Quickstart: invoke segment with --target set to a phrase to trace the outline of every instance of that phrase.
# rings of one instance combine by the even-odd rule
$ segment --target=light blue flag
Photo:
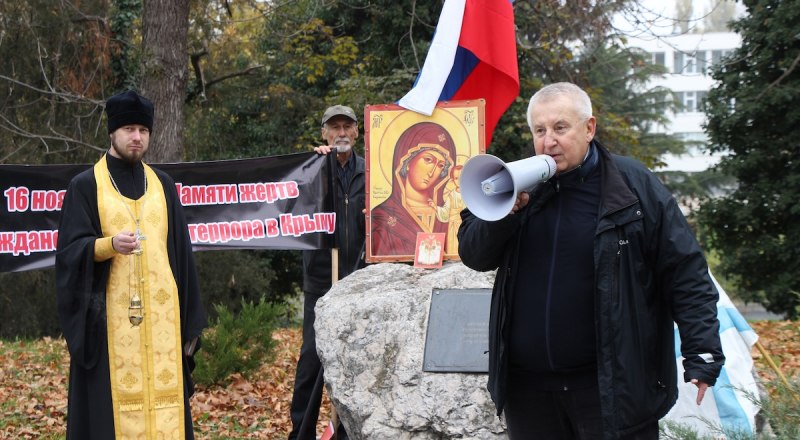
[[[726,360],[716,384],[706,394],[702,404],[698,407],[696,403],[697,387],[691,384],[683,382],[683,369],[680,348],[680,338],[677,328],[675,330],[676,350],[676,360],[678,367],[679,397],[677,402],[665,418],[691,428],[699,434],[722,440],[720,431],[730,436],[735,433],[755,433],[755,417],[759,409],[757,403],[752,400],[758,398],[757,378],[753,365],[751,350],[758,337],[713,276],[711,277],[719,293],[719,300],[717,304],[721,343]]]

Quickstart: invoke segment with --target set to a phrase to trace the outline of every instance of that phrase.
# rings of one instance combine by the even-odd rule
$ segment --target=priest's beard
[[[147,150],[148,146],[145,142],[136,143],[130,142],[126,145],[121,145],[117,141],[117,137],[112,134],[111,141],[112,149],[116,152],[116,156],[126,162],[132,164],[136,164],[142,161],[144,154]]]

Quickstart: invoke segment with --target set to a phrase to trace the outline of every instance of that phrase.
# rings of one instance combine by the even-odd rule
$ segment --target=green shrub
[[[257,302],[263,296],[269,303],[283,303],[299,294],[299,280],[302,280],[301,255],[298,251],[274,250],[214,250],[194,253],[198,273],[203,304],[207,307],[212,323],[216,317],[216,311],[208,305],[223,305],[234,314],[240,312],[241,300]]]
[[[202,385],[225,384],[232,373],[240,373],[246,376],[264,363],[272,359],[275,343],[272,334],[278,320],[285,312],[283,306],[269,303],[262,297],[257,305],[242,299],[240,312],[234,314],[226,305],[218,304],[214,306],[217,316],[214,326],[203,333],[202,348],[195,357],[196,367],[192,375],[195,382]]]
[[[54,269],[34,270],[22,272],[0,273],[0,319],[0,339],[33,339],[45,336],[57,337],[61,332],[58,318]]]
[[[206,306],[212,323],[217,316],[210,304],[223,304],[234,313],[238,313],[241,299],[257,302],[262,295],[271,303],[296,303],[302,278],[302,259],[300,251],[278,250],[221,250],[194,252],[199,280],[202,301]],[[59,337],[61,333],[56,306],[55,270],[48,269],[6,273],[0,271],[0,338],[11,339],[19,338],[32,339],[46,336]],[[296,311],[287,306],[283,322],[287,325],[294,324]]]
[[[789,386],[776,379],[765,385],[769,391],[770,397],[761,401],[761,414],[766,420],[774,434],[774,438],[782,440],[785,439],[800,439],[800,377],[796,376],[788,380]]]

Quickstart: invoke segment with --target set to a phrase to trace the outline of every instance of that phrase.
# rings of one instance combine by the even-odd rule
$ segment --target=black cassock
[[[97,187],[94,175],[95,168],[91,167],[71,180],[62,207],[55,267],[58,310],[61,327],[71,356],[67,418],[67,439],[83,440],[94,439],[113,439],[115,435],[109,369],[105,301],[110,261],[94,262],[94,241],[102,235],[97,199]],[[162,171],[154,169],[164,189],[169,220],[168,241],[167,246],[171,269],[179,292],[182,346],[198,337],[207,323],[206,315],[200,298],[198,282],[185,217],[172,178]],[[109,169],[124,196],[137,200],[144,192],[144,173],[141,163],[133,166],[106,154]],[[192,421],[189,410],[189,397],[195,392],[190,373],[194,366],[193,357],[183,355],[184,398],[187,440],[193,438]]]

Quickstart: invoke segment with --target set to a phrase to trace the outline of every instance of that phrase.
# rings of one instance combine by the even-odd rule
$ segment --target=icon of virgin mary
[[[449,172],[454,163],[456,151],[451,135],[440,125],[432,122],[421,122],[411,126],[399,137],[394,150],[392,169],[392,191],[390,197],[371,210],[371,234],[372,256],[414,256],[417,232],[435,233],[448,231],[448,223],[440,221],[436,214],[436,207],[442,204],[444,187],[449,177]]]

